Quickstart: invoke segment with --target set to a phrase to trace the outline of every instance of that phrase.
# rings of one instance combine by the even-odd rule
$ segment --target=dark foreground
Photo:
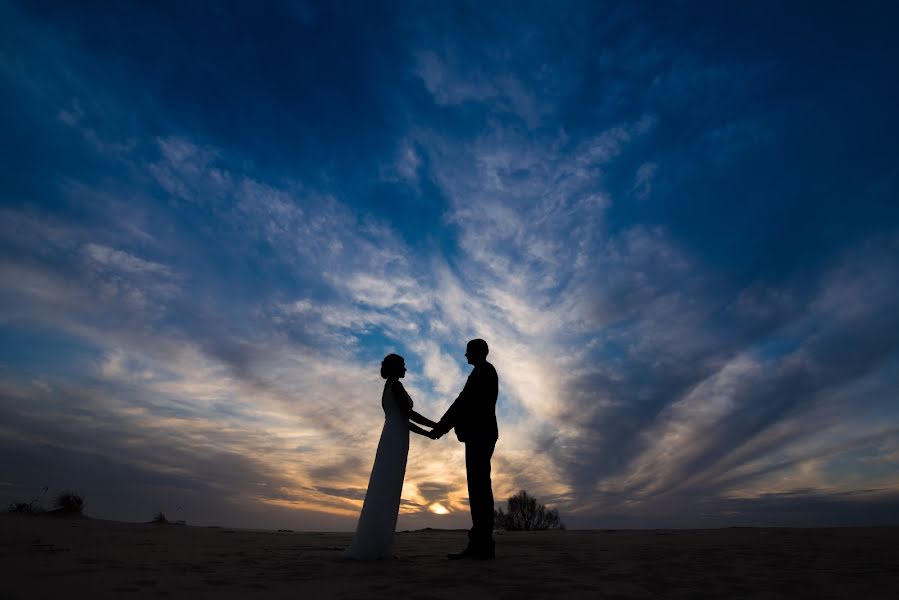
[[[899,598],[899,528],[769,529],[570,531],[512,533],[497,535],[497,560],[489,562],[448,561],[444,555],[464,545],[465,532],[429,530],[397,534],[395,560],[373,564],[341,561],[339,549],[350,542],[350,533],[283,533],[167,525],[133,524],[98,520],[4,515],[0,517],[0,593],[1,599],[166,597],[171,598],[370,598],[374,599],[583,598],[621,599],[626,598]]]

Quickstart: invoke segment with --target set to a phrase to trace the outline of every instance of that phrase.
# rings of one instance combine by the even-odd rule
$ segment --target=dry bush
[[[548,509],[523,490],[509,498],[507,502],[508,512],[504,512],[501,508],[495,510],[495,528],[510,531],[522,531],[556,529],[564,529],[558,511],[554,509]]]
[[[55,504],[55,508],[54,513],[66,515],[82,515],[84,507],[84,499],[79,495],[71,491],[63,491],[56,497]]]
[[[31,515],[35,515],[43,513],[44,509],[33,501],[31,502],[21,502],[13,503],[8,506],[8,513]]]

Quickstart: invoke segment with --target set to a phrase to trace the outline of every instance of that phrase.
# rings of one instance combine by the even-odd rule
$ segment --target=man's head
[[[482,339],[475,339],[468,342],[465,355],[468,361],[468,363],[476,366],[486,361],[486,358],[489,352],[488,346],[486,341]]]

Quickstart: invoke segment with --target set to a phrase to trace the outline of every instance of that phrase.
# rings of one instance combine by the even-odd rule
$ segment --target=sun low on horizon
[[[433,513],[439,515],[446,515],[450,513],[449,509],[439,503],[436,502],[428,506],[428,510]]]
[[[408,371],[402,381],[419,414],[439,420],[467,382],[466,342],[484,338],[499,379],[498,442],[491,467],[496,508],[522,489],[558,511],[569,528],[883,524],[899,511],[899,92],[895,6],[693,3],[483,3],[453,2],[81,3],[0,1],[0,203],[0,503],[43,501],[60,490],[76,490],[93,517],[147,522],[157,512],[187,523],[307,531],[352,531],[361,510],[384,418],[380,364],[390,352],[403,355]],[[464,447],[452,432],[437,441],[412,434],[397,528],[467,528],[470,524]]]

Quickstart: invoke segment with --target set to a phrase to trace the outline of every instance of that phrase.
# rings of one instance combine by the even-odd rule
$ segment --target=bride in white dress
[[[386,380],[381,402],[385,415],[385,419],[361,514],[352,543],[344,552],[344,557],[361,560],[372,560],[392,557],[392,544],[399,508],[409,446],[409,431],[425,436],[429,433],[409,421],[434,428],[435,423],[412,410],[413,402],[399,380],[404,377],[406,370],[403,357],[392,353],[382,360],[381,374]]]

